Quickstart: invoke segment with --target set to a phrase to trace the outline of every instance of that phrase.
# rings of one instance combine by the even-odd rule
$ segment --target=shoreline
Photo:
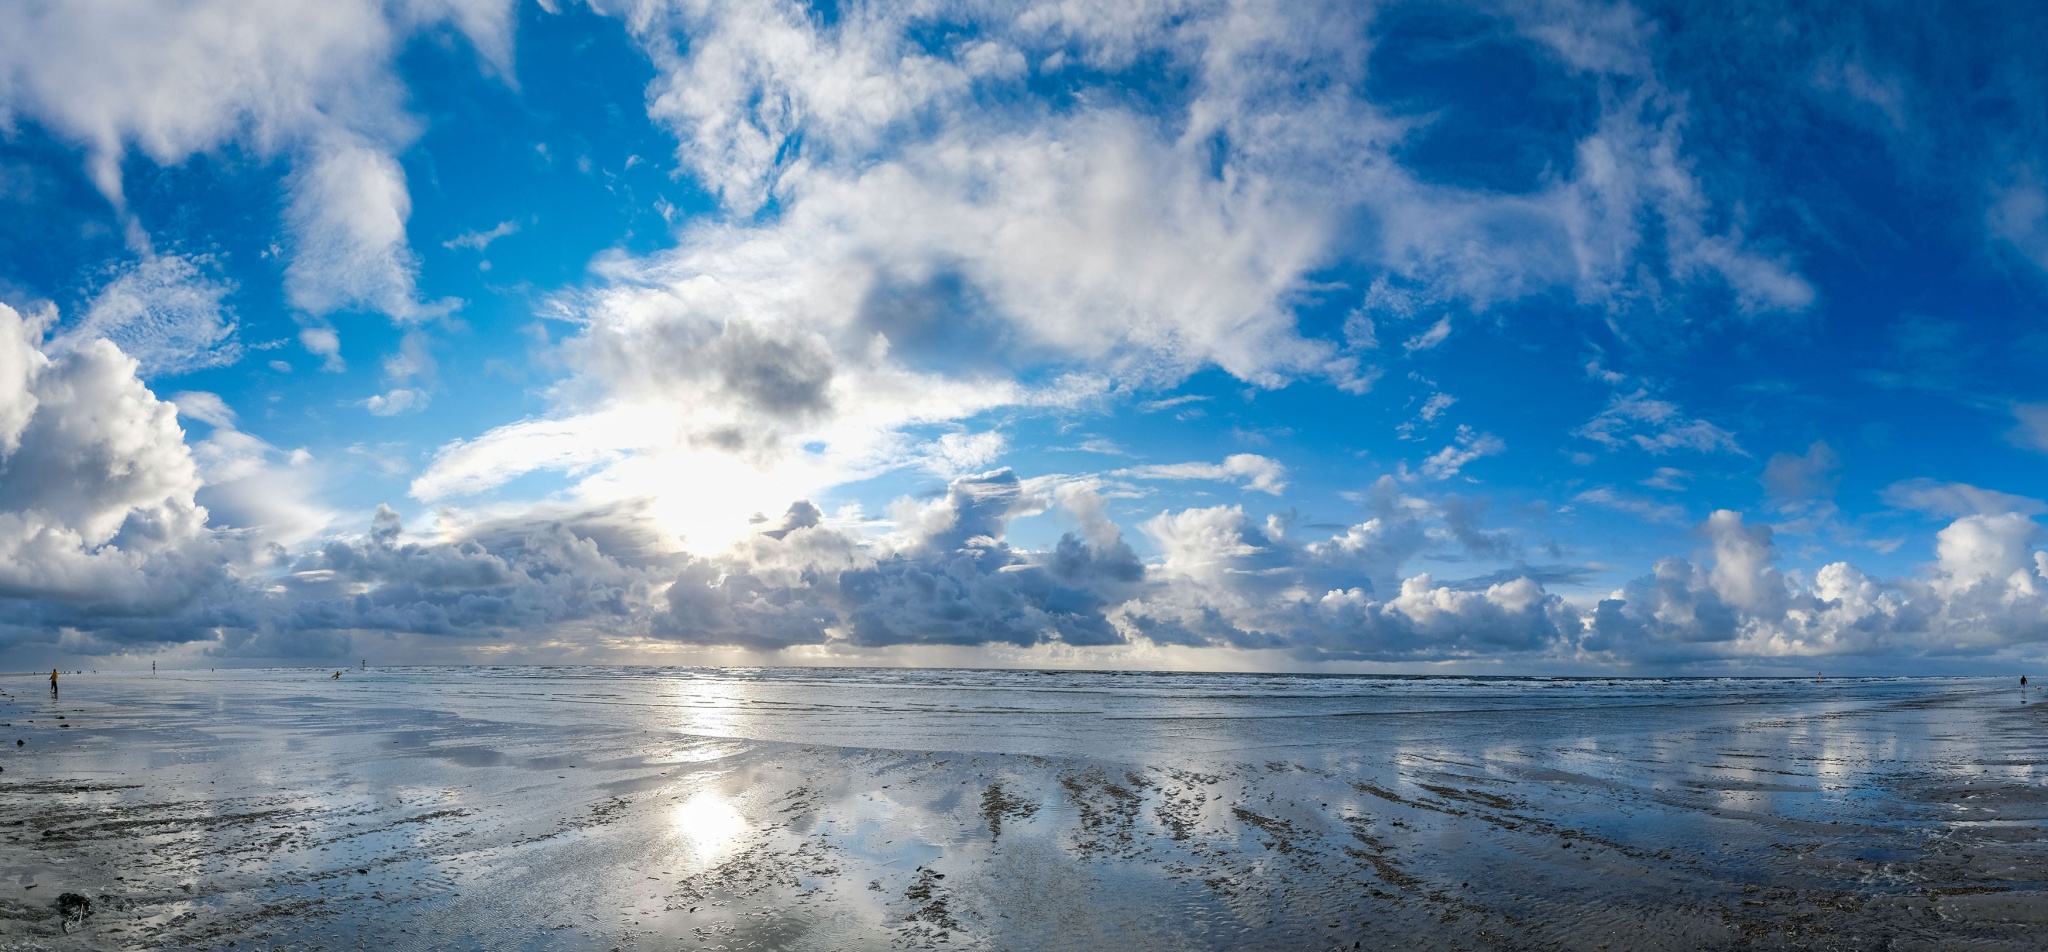
[[[1805,948],[1828,935],[1836,948],[2036,948],[2048,914],[2048,784],[2018,765],[2040,762],[2048,706],[1996,704],[1994,686],[1884,683],[1813,701],[1760,694],[1748,706],[1574,707],[1545,694],[1496,694],[1497,712],[1450,711],[1469,690],[1395,697],[1447,707],[1363,724],[1316,712],[1320,698],[1249,700],[1200,693],[1148,699],[1167,719],[1128,723],[1028,683],[904,692],[900,684],[577,678],[151,679],[146,675],[88,681],[55,706],[40,696],[0,696],[1,719],[29,743],[0,758],[0,949],[257,948],[953,948],[1022,949],[1349,948],[1352,942],[1429,949]],[[92,912],[68,924],[54,903],[65,892],[90,899]],[[1306,705],[1301,718],[1246,719],[1270,705]]]

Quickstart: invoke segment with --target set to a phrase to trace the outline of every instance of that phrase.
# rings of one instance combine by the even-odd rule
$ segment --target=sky
[[[2048,68],[2048,9],[2034,3],[1122,2],[827,3],[573,0],[21,0],[0,15],[0,667],[398,663],[866,664],[1523,674],[2008,673],[2048,659]]]

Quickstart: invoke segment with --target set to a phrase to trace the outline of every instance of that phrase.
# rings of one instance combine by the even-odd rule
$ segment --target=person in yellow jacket
[[[49,678],[53,696],[58,695],[58,688],[59,672],[53,668]]]

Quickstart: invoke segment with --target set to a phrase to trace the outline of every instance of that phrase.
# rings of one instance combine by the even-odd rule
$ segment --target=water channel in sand
[[[66,676],[60,701],[26,678],[0,679],[0,949],[715,949],[1698,948],[2048,948],[2048,758],[2048,703],[2022,703],[2015,681],[1963,679],[1504,679],[860,670],[507,667],[330,671],[286,670]]]

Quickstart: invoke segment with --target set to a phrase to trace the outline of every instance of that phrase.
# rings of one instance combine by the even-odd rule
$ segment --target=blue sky
[[[337,658],[1519,671],[1996,671],[2041,660],[2048,641],[2048,555],[2039,551],[2048,401],[2036,369],[2048,355],[2048,86],[2036,61],[2048,16],[2028,4],[1870,6],[1580,3],[831,5],[452,1],[253,4],[207,1],[137,10],[101,2],[14,4],[0,25],[0,658],[26,665],[81,658],[236,663]]]

